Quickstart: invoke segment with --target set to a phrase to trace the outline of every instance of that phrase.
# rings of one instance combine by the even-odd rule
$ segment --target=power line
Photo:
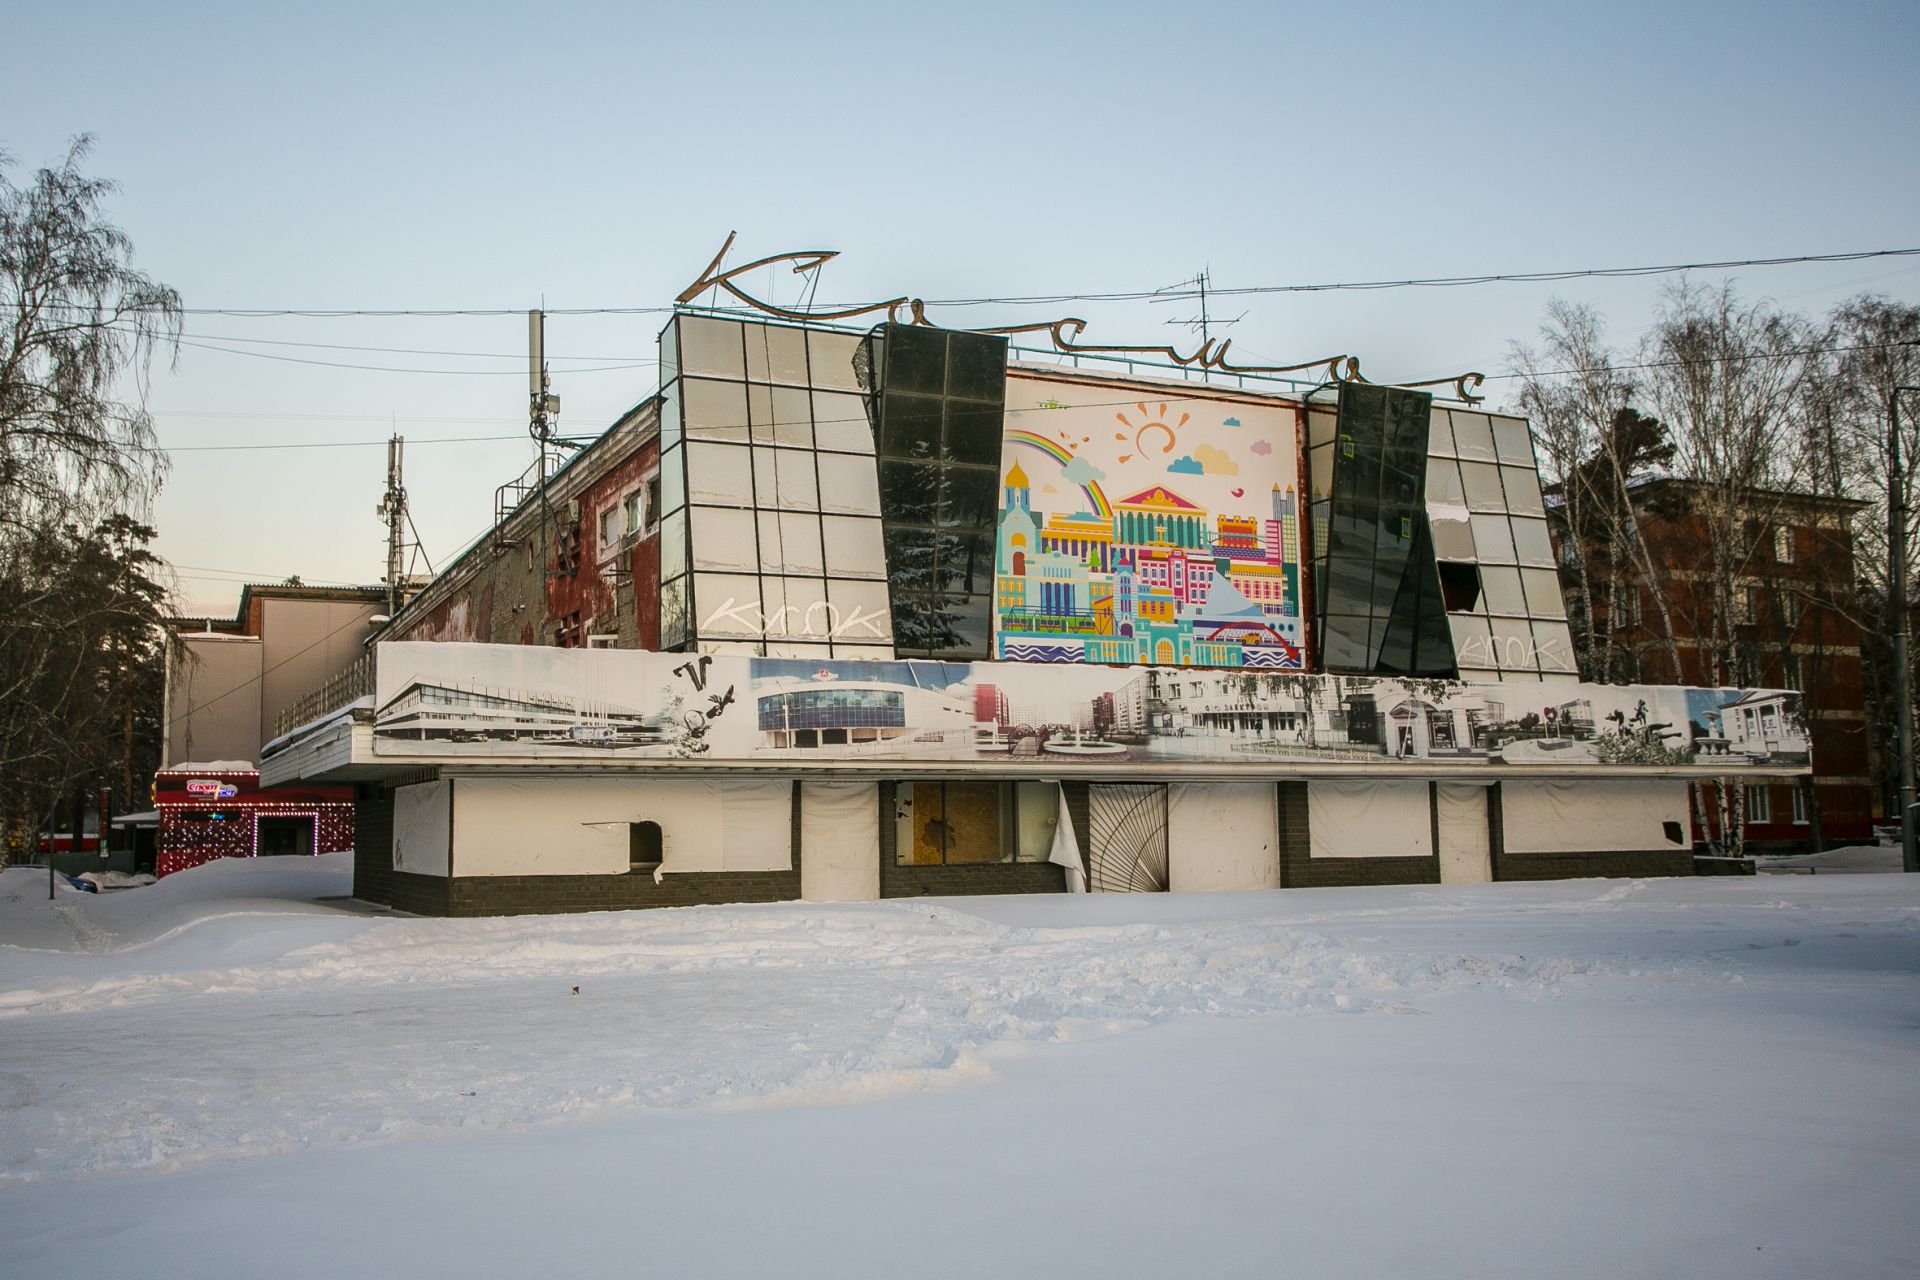
[[[176,576],[184,580],[218,583],[228,585],[283,586],[288,585],[285,574],[261,574],[235,570],[216,569],[196,566],[168,564]],[[322,587],[355,588],[371,585],[366,583],[313,577],[299,573],[300,585]]]
[[[1734,355],[1616,364],[1594,367],[1488,375],[1486,381],[1578,375],[1591,372],[1644,370],[1779,359],[1797,356],[1920,347],[1920,340],[1904,340],[1886,343],[1873,343],[1826,347],[1821,346]]]
[[[295,413],[265,410],[245,411],[152,410],[150,415],[158,418],[261,419],[300,421],[342,421],[392,423],[397,422],[418,422],[480,424],[518,424],[521,418],[492,416],[483,417],[467,416],[402,415],[390,413],[360,414]]]
[[[1884,257],[1920,255],[1920,247],[1827,254],[1623,267],[1566,269],[1562,270],[1302,284],[1207,288],[1210,296],[1244,296],[1266,294],[1473,286],[1494,283],[1553,282],[1584,278],[1635,278],[1692,271],[1852,261]],[[924,300],[928,306],[1036,305],[1083,301],[1126,301],[1162,297],[1199,296],[1199,290],[1163,289],[1094,294],[1071,294]]]
[[[1889,257],[1920,256],[1920,247],[1615,267],[1592,267],[1523,272],[1504,272],[1446,276],[1208,288],[1210,296],[1225,296],[1421,288],[1463,287],[1497,283],[1537,283],[1583,279],[1638,278],[1683,272],[1845,262]],[[181,315],[245,318],[424,318],[521,316],[525,307],[449,308],[278,308],[195,307],[178,309]],[[921,299],[927,306],[1050,305],[1077,302],[1129,301],[1199,295],[1197,290],[1162,289]],[[629,316],[673,314],[675,307],[544,307],[547,315],[587,316],[594,315]],[[818,310],[841,310],[852,304],[819,303]],[[18,302],[0,304],[18,308]]]
[[[1613,370],[1627,371],[1823,354],[1840,354],[1869,350],[1885,350],[1920,345],[1910,340],[1889,343],[1805,347],[1785,351],[1610,365]],[[161,453],[216,451],[269,451],[293,449],[384,447],[386,439],[345,441],[291,441],[268,443],[157,447],[145,451]],[[1177,403],[1217,398],[1220,393],[1258,394],[1240,385],[1207,383],[1205,393],[1183,395],[1171,386],[1154,386],[1151,393],[1122,399],[1065,406],[1077,409],[1122,407],[1146,401]],[[523,433],[506,435],[409,438],[409,444],[440,444],[519,441],[525,438]],[[752,427],[771,429],[811,425],[835,425],[870,421],[865,416],[752,423]],[[1485,375],[1488,382],[1533,377],[1567,376],[1596,371],[1588,368]],[[747,429],[747,423],[715,424],[712,429],[729,431]],[[1043,412],[1037,409],[1022,412]]]
[[[361,364],[322,360],[265,352],[243,350],[195,341],[182,337],[178,343],[186,347],[273,361],[332,368],[389,373],[470,377],[475,376],[522,376],[523,370],[473,369],[427,369]],[[656,366],[658,361],[634,361],[625,363],[569,369],[564,371],[569,376]]]
[[[480,352],[356,345],[292,340],[279,340],[184,332],[183,337],[202,341],[393,354],[427,355],[489,359],[508,359],[524,363],[527,357],[525,352]],[[626,356],[548,355],[549,360],[583,360],[624,361]],[[657,361],[640,361],[645,364],[657,364]]]
[[[166,454],[186,452],[219,451],[265,451],[289,449],[350,448],[387,445],[387,439],[346,441],[297,441],[256,444],[237,444],[159,447],[142,447],[140,451]],[[514,441],[526,439],[524,433],[506,435],[453,437],[425,437],[409,440],[408,444],[439,444]]]

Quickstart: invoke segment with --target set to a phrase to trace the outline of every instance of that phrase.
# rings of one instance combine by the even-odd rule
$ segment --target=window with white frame
[[[598,544],[601,554],[605,554],[614,548],[622,536],[624,531],[622,508],[616,504],[604,509],[599,516],[599,537]]]
[[[1797,785],[1790,792],[1791,798],[1792,823],[1796,825],[1809,825],[1809,813],[1808,798],[1804,787]]]
[[[1782,615],[1785,624],[1789,627],[1797,626],[1800,619],[1802,606],[1801,598],[1797,593],[1790,591],[1782,591],[1780,595]]]
[[[1750,824],[1771,822],[1770,788],[1764,785],[1751,785],[1744,788],[1745,796],[1746,821]]]
[[[1790,652],[1782,656],[1782,681],[1784,687],[1799,692],[1804,692],[1803,673],[1802,664],[1800,655]]]
[[[618,635],[614,633],[599,633],[586,636],[586,644],[588,648],[618,648]]]
[[[1774,529],[1774,561],[1780,564],[1790,564],[1794,562],[1793,532],[1791,528],[1786,526],[1779,526]]]
[[[628,534],[636,533],[645,526],[646,511],[644,505],[644,493],[642,489],[636,489],[625,495],[622,505],[625,529]]]

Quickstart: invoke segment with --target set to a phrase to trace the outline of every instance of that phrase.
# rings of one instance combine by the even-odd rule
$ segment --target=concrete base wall
[[[1303,782],[1278,782],[1283,887],[1347,887],[1393,884],[1439,884],[1441,880],[1439,858],[1310,858],[1309,852],[1307,784]],[[1509,854],[1503,848],[1497,785],[1488,798],[1492,875],[1497,882],[1602,877],[1662,877],[1695,875],[1691,849]]]
[[[1495,881],[1520,881],[1602,877],[1629,878],[1688,876],[1696,874],[1691,850],[1653,851],[1586,852],[1574,854],[1495,854],[1493,864]]]
[[[723,872],[670,875],[657,885],[650,874],[457,877],[450,879],[394,872],[391,861],[394,792],[383,784],[362,784],[357,790],[354,896],[425,916],[486,916],[795,900],[800,897],[802,850],[796,822],[793,869],[775,872]],[[879,814],[881,898],[1065,892],[1066,869],[1050,863],[992,863],[940,866],[897,865],[892,783],[876,786]],[[1311,858],[1307,785],[1304,781],[1276,782],[1281,886],[1291,888],[1441,883],[1439,858]],[[1628,850],[1604,852],[1508,854],[1502,844],[1497,786],[1488,803],[1492,871],[1495,881],[1606,877],[1682,876],[1696,874],[1691,850]],[[1065,784],[1067,807],[1083,852],[1088,844],[1086,783]]]

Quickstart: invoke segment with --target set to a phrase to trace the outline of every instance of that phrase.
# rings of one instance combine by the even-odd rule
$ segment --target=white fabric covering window
[[[1056,820],[1047,862],[1065,867],[1068,893],[1087,892],[1086,876],[1077,837],[1062,787],[1056,787],[1058,794]]]
[[[880,838],[877,787],[874,783],[855,781],[803,782],[801,800],[801,898],[818,901],[874,900],[879,897]]]
[[[1503,781],[1500,786],[1503,850],[1512,853],[1596,852],[1670,850],[1689,847],[1687,785],[1678,781],[1542,781]],[[1682,838],[1677,842],[1668,837],[1667,823],[1673,823]]]
[[[687,789],[688,820],[683,819],[679,801],[665,809],[666,819],[650,814],[663,827],[663,862],[655,874],[656,882],[671,874],[694,871],[761,871],[792,869],[791,783],[783,780],[690,781],[662,784]]]
[[[1440,782],[1434,790],[1435,812],[1439,843],[1438,853],[1441,883],[1484,883],[1492,880],[1488,812],[1488,786],[1476,783]]]
[[[1414,781],[1310,781],[1308,787],[1308,816],[1311,857],[1428,857],[1433,855],[1428,784]]]
[[[456,786],[453,866],[458,875],[625,875],[629,869],[629,826],[645,820],[660,824],[664,859],[656,877],[679,871],[767,871],[791,869],[791,784],[786,781],[535,777],[510,779],[460,778]]]
[[[1168,790],[1169,890],[1178,892],[1279,888],[1276,792],[1272,784],[1173,783]]]
[[[445,780],[396,788],[394,795],[393,842],[392,860],[394,870],[415,874],[448,876],[452,833],[451,782]]]

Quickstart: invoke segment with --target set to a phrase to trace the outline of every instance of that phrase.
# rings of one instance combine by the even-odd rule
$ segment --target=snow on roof
[[[253,762],[241,760],[223,760],[206,762],[184,762],[167,766],[156,772],[162,773],[182,773],[257,772],[257,767]]]

